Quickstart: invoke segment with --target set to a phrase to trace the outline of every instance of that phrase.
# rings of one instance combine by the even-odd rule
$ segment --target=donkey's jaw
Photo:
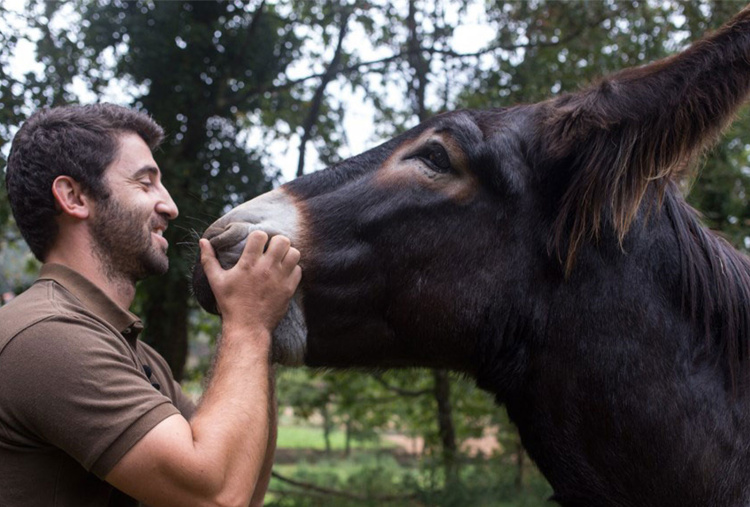
[[[298,293],[291,301],[287,312],[280,322],[273,334],[272,351],[272,361],[286,366],[302,366],[304,363],[304,358],[307,345],[307,329],[299,300],[302,296]]]

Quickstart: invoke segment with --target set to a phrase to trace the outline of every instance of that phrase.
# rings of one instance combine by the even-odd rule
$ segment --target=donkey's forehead
[[[434,136],[452,144],[456,149],[460,149],[469,159],[483,150],[484,143],[494,136],[498,131],[509,127],[503,120],[503,110],[497,110],[490,116],[483,111],[467,110],[460,110],[439,115],[424,122],[409,131],[394,139],[395,143],[382,146],[394,151],[417,144]]]
[[[484,140],[485,134],[477,123],[474,114],[470,111],[458,111],[436,117],[432,122],[428,122],[427,127],[435,132],[449,135],[456,141],[466,150]]]
[[[500,136],[520,139],[526,137],[529,128],[534,126],[534,114],[536,110],[536,104],[511,107],[483,110],[464,110],[447,113],[435,117],[422,124],[409,133],[411,138],[418,137],[425,130],[430,130],[448,135],[455,139],[469,155],[477,151],[482,151],[484,145],[488,142],[492,142]]]

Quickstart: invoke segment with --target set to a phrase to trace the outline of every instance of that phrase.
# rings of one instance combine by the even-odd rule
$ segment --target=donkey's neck
[[[620,259],[592,250],[580,259],[581,274],[562,284],[550,305],[548,325],[541,333],[536,328],[513,353],[513,367],[520,377],[508,387],[508,378],[480,376],[479,385],[496,393],[519,429],[525,446],[555,490],[555,498],[563,505],[681,506],[688,505],[748,505],[750,494],[746,472],[750,467],[750,413],[747,395],[736,397],[727,388],[723,363],[712,358],[710,345],[705,342],[702,332],[680,308],[679,288],[679,265],[673,267],[671,258],[656,259],[664,264],[661,273],[645,272],[642,256],[658,257],[659,241],[634,248]],[[660,241],[669,241],[668,231]]]

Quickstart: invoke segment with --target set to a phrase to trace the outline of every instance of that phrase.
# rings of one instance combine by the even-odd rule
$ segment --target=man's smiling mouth
[[[162,245],[165,250],[168,246],[168,242],[163,236],[164,232],[166,228],[158,227],[151,231],[151,234],[157,238],[156,241]]]

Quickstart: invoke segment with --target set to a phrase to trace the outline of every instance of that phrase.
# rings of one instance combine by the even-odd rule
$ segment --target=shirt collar
[[[51,280],[61,285],[72,294],[90,311],[107,322],[121,333],[127,339],[135,339],[143,328],[141,320],[135,315],[121,307],[106,295],[99,287],[79,273],[68,267],[60,264],[49,263],[42,266],[38,280]]]

